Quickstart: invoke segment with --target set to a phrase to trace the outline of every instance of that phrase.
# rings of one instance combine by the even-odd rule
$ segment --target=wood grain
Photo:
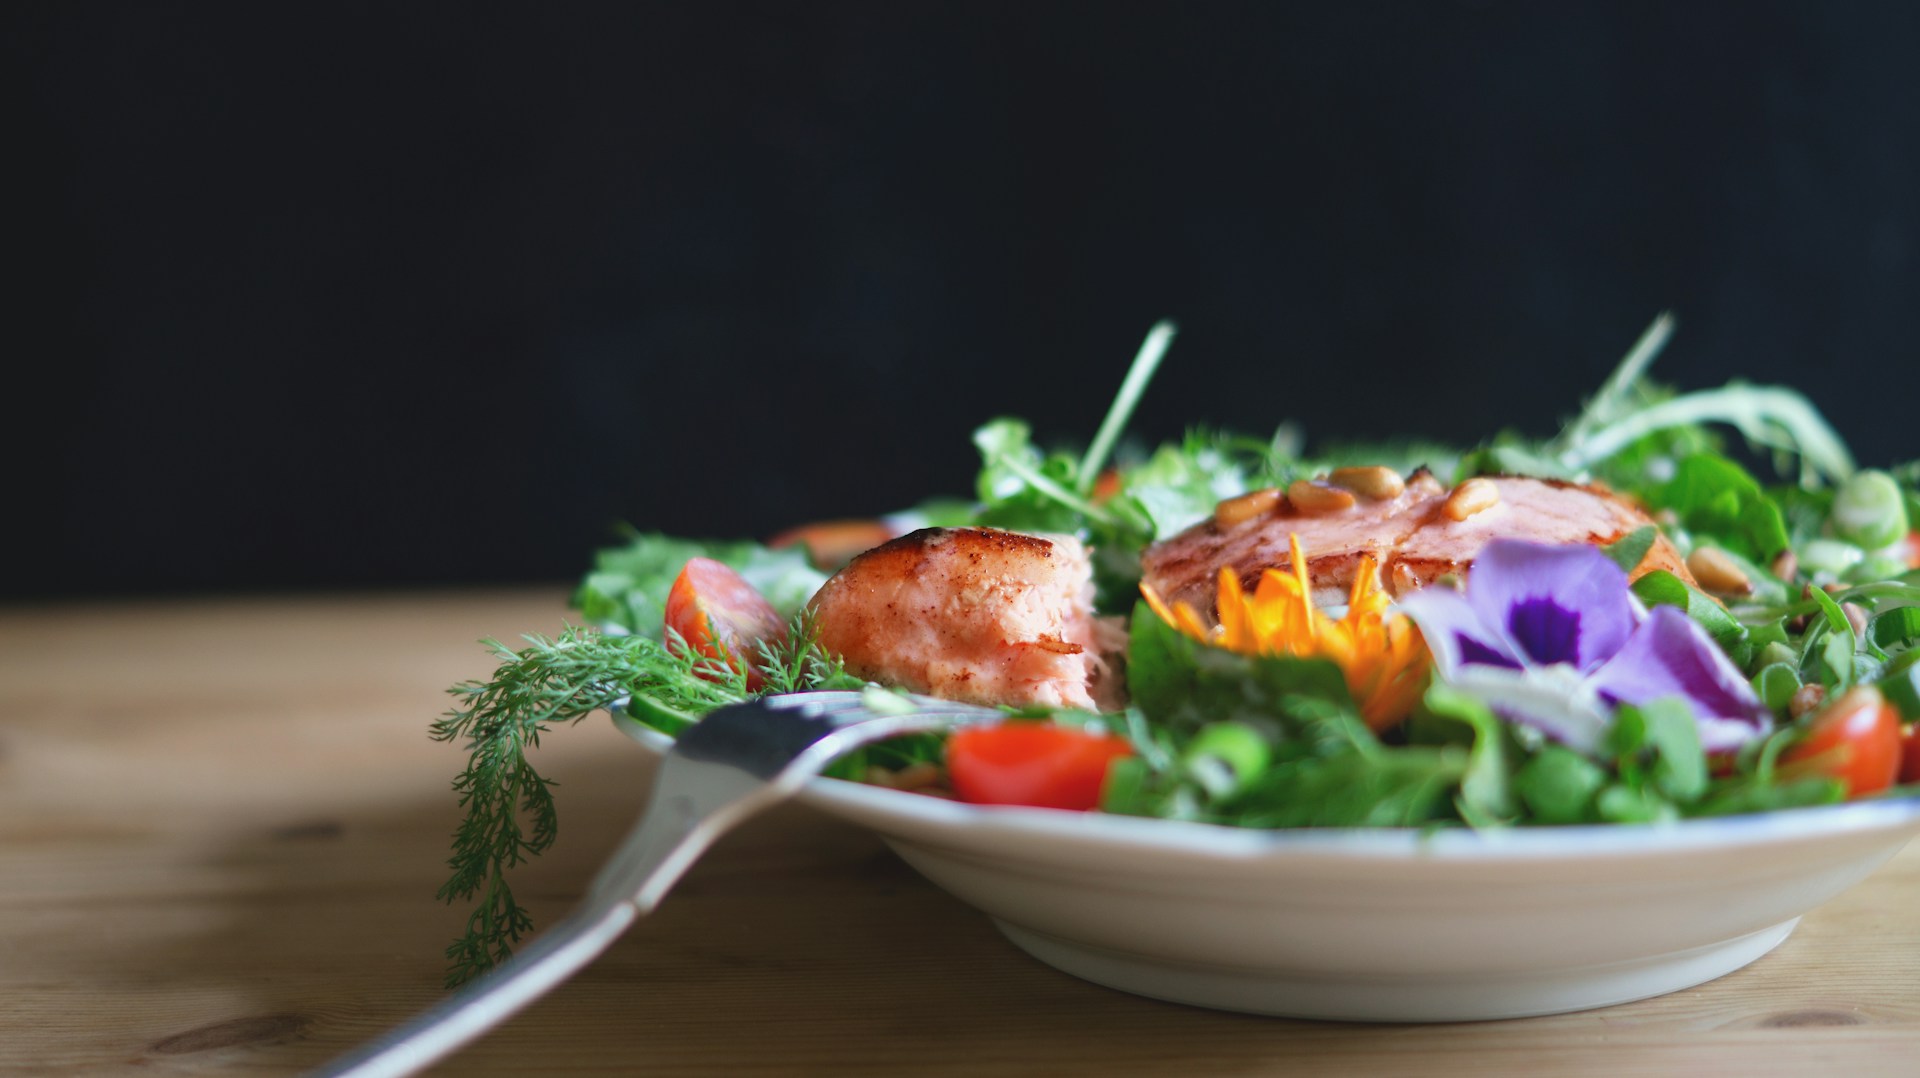
[[[40,606],[0,611],[0,1074],[297,1074],[384,1030],[440,996],[441,950],[463,915],[432,900],[456,813],[446,788],[460,756],[424,736],[449,684],[489,670],[477,638],[559,628],[562,588],[458,594]],[[1920,1074],[1920,850],[1909,849],[1859,887],[1817,912],[1774,954],[1717,982],[1655,1000],[1574,1015],[1463,1025],[1363,1026],[1244,1017],[1158,1003],[1085,984],[1035,963],[1002,941],[983,918],[920,880],[868,836],[795,806],[762,817],[722,843],[661,908],[582,976],[440,1069],[449,1074],[877,1075],[1522,1074],[1587,1075]],[[639,750],[598,719],[551,737],[540,761],[559,781],[563,840],[523,874],[519,890],[545,924],[567,909],[639,809],[650,770]]]

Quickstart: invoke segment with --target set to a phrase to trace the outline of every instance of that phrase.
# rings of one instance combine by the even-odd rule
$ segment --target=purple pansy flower
[[[1574,748],[1590,751],[1599,745],[1618,703],[1644,704],[1669,695],[1685,699],[1695,715],[1703,747],[1711,753],[1735,748],[1765,732],[1767,712],[1739,670],[1695,621],[1673,607],[1659,606],[1648,612],[1631,593],[1626,573],[1600,550],[1589,545],[1553,546],[1499,539],[1488,544],[1476,560],[1465,593],[1434,586],[1404,597],[1400,604],[1421,628],[1442,677],[1481,697],[1509,720],[1529,725]]]

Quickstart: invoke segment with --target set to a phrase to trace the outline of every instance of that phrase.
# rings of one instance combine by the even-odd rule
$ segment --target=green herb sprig
[[[465,816],[453,835],[449,877],[436,896],[447,902],[477,900],[462,935],[446,949],[448,987],[457,986],[503,962],[534,925],[529,912],[515,899],[507,878],[509,871],[549,848],[557,837],[558,820],[549,779],[540,775],[527,755],[553,725],[573,724],[596,711],[622,704],[669,733],[711,710],[752,697],[744,665],[692,652],[675,637],[619,636],[568,626],[556,638],[528,635],[519,651],[492,640],[484,642],[500,662],[490,680],[459,683],[448,691],[458,701],[430,730],[434,740],[463,742],[470,758],[452,784]],[[838,662],[818,650],[810,621],[797,615],[785,641],[763,645],[754,664],[764,680],[757,692],[787,692],[857,684]]]

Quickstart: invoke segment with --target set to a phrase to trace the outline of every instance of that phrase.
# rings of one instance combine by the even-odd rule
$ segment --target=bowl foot
[[[1293,1018],[1383,1022],[1433,1022],[1505,1019],[1591,1009],[1661,995],[1717,978],[1751,963],[1779,945],[1799,922],[1795,919],[1720,943],[1633,961],[1542,972],[1493,973],[1452,977],[1344,977],[1309,973],[1183,964],[1075,942],[994,920],[1001,932],[1020,949],[1054,968],[1092,982],[1139,995],[1208,1008]]]

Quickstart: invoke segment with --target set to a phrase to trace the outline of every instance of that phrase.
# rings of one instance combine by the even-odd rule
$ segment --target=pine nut
[[[1857,639],[1863,637],[1869,622],[1869,616],[1864,608],[1854,603],[1849,602],[1841,604],[1841,610],[1846,617],[1852,629],[1854,635]]]
[[[1486,478],[1471,478],[1460,484],[1447,498],[1442,507],[1443,515],[1456,522],[1463,521],[1476,514],[1497,505],[1501,499],[1499,488]]]
[[[1388,500],[1397,497],[1405,491],[1407,485],[1397,472],[1385,466],[1347,467],[1334,469],[1329,477],[1331,484],[1373,500]]]
[[[1790,582],[1798,576],[1798,560],[1794,552],[1790,548],[1784,550],[1774,558],[1769,568],[1773,575],[1784,582]]]
[[[1219,527],[1230,528],[1267,514],[1274,510],[1280,502],[1281,493],[1276,487],[1251,492],[1219,502],[1215,510],[1215,521]]]
[[[942,777],[939,767],[929,762],[919,762],[907,766],[897,771],[892,771],[876,766],[868,766],[863,779],[865,784],[903,791],[917,791],[937,783]]]
[[[1826,691],[1823,685],[1816,683],[1803,685],[1790,699],[1788,708],[1790,716],[1795,719],[1799,719],[1819,708],[1824,699]]]
[[[1288,500],[1300,512],[1312,515],[1326,514],[1350,508],[1355,504],[1355,496],[1349,491],[1317,481],[1295,480],[1287,489]]]
[[[1702,546],[1694,549],[1686,558],[1686,566],[1702,589],[1718,594],[1747,594],[1753,590],[1753,584],[1744,571],[1725,552],[1713,547]]]
[[[903,790],[919,790],[937,783],[942,778],[940,768],[929,762],[919,762],[908,766],[893,774],[892,784],[893,788]]]
[[[1436,496],[1445,492],[1444,487],[1427,467],[1423,466],[1414,471],[1408,479],[1406,485],[1408,490],[1421,497]]]

